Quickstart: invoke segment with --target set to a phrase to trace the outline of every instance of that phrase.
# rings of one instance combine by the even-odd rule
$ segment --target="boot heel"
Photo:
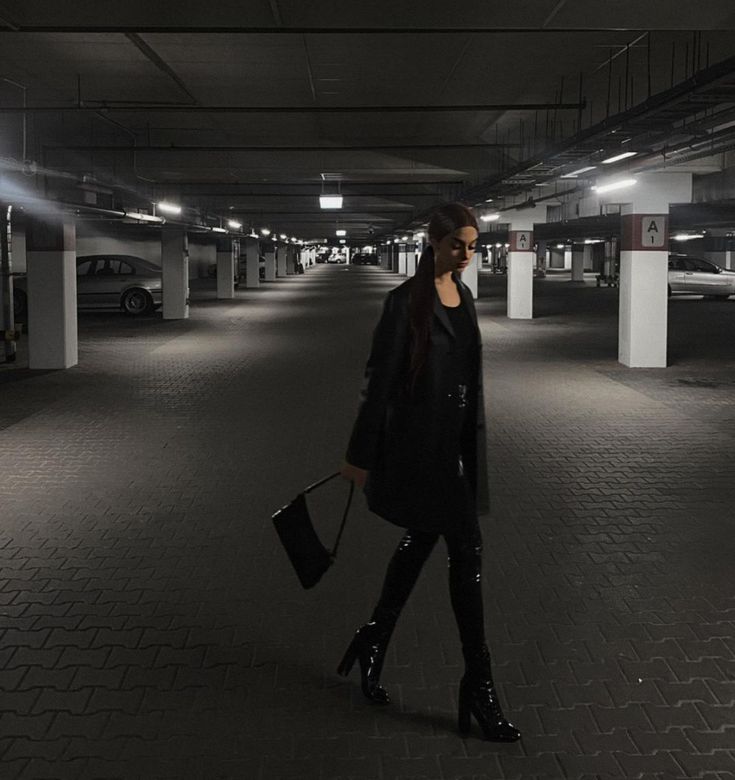
[[[357,650],[354,639],[349,646],[337,669],[337,673],[342,676],[347,676],[350,672],[357,658]]]

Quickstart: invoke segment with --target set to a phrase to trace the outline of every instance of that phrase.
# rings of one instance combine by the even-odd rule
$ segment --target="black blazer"
[[[381,318],[375,330],[360,397],[361,401],[346,454],[347,462],[370,471],[365,490],[369,508],[386,519],[405,527],[443,532],[451,530],[452,507],[447,505],[447,475],[457,467],[447,446],[457,435],[459,413],[455,387],[448,383],[448,362],[454,347],[455,335],[449,319],[436,292],[429,356],[413,395],[407,393],[410,342],[409,295],[414,281],[413,277],[390,292],[386,298]],[[453,278],[459,290],[462,301],[474,321],[477,349],[473,383],[478,392],[469,392],[469,406],[461,433],[461,453],[476,513],[487,511],[488,503],[481,339],[471,290],[454,274]]]

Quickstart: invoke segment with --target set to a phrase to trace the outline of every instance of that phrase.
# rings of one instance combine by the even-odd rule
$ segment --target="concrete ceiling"
[[[129,0],[125,4],[84,0],[0,0],[0,141],[0,156],[9,170],[14,161],[33,160],[41,171],[63,171],[118,186],[116,206],[168,197],[196,209],[306,239],[332,235],[337,221],[357,238],[386,233],[407,225],[437,202],[461,195],[529,157],[690,77],[694,73],[734,55],[735,8],[731,0],[513,0],[465,2],[460,8],[437,2],[297,2],[293,0],[164,4]],[[317,194],[339,188],[346,198],[342,212],[320,211]],[[57,185],[39,175],[23,177],[20,186],[53,194]],[[22,106],[26,99],[25,151]]]

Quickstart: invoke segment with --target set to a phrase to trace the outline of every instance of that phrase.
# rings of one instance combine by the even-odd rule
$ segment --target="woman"
[[[379,680],[387,646],[398,618],[424,564],[441,535],[448,549],[450,596],[459,631],[466,668],[459,688],[459,728],[462,733],[470,732],[470,714],[476,718],[487,740],[512,742],[520,738],[520,732],[504,718],[493,683],[490,657],[485,640],[481,578],[482,542],[477,513],[487,508],[480,335],[471,292],[458,277],[472,260],[479,232],[473,213],[460,203],[442,205],[432,216],[428,230],[429,243],[421,256],[416,275],[389,293],[374,335],[358,412],[341,474],[364,489],[369,508],[384,518],[407,529],[388,566],[383,589],[370,621],[358,629],[337,671],[347,676],[355,661],[359,661],[363,694],[373,702],[387,704],[389,697]]]

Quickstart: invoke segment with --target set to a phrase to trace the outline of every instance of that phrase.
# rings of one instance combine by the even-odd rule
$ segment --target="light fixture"
[[[603,164],[609,164],[614,163],[627,158],[637,155],[637,152],[629,151],[627,152],[623,152],[602,161]]]
[[[558,249],[565,249],[565,244],[557,244],[556,247]]]
[[[481,218],[482,221],[487,222],[496,221],[500,219],[500,214],[498,213],[494,213],[496,214],[492,214],[482,215]]]
[[[279,237],[282,240],[286,241],[288,238],[286,234],[280,234]]]
[[[164,218],[154,215],[145,213],[137,212],[125,212],[125,217],[145,222],[161,223],[164,222]]]
[[[213,227],[210,229],[214,232],[222,233],[226,233],[228,231],[224,228],[220,227]]]
[[[345,236],[347,235],[347,231],[343,229],[337,229],[335,233],[337,237],[338,236]]]
[[[583,244],[590,245],[595,244],[604,243],[604,239],[585,239]]]
[[[681,242],[703,238],[705,233],[693,234],[679,233],[672,236],[672,240],[679,242]]]
[[[495,246],[497,248],[502,248],[502,244],[500,243],[496,243]]]
[[[271,233],[270,229],[266,227],[260,228],[260,232],[262,236],[269,236]]]
[[[628,178],[610,182],[602,185],[593,186],[592,190],[600,194],[611,191],[632,186],[637,183],[637,179],[633,178]]]
[[[238,230],[242,228],[242,223],[239,222],[235,220],[228,220],[228,226],[233,229]]]
[[[320,195],[320,207],[323,209],[341,209],[343,205],[343,197],[340,195]]]
[[[344,244],[346,243],[346,239],[340,239],[339,242],[340,244]]]
[[[598,167],[593,165],[591,166],[587,166],[568,173],[561,176],[560,178],[575,178],[579,175],[595,169]]]
[[[493,202],[493,198],[488,198],[483,202],[490,203],[488,202]]]
[[[157,202],[157,208],[167,214],[177,215],[181,214],[182,208],[181,206],[173,203],[164,201]]]

